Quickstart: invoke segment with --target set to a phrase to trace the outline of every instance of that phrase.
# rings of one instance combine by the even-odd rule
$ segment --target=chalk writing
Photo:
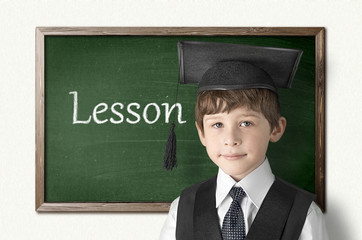
[[[125,107],[123,103],[119,102],[116,102],[111,105],[110,110],[113,115],[110,119],[102,117],[102,114],[109,111],[109,105],[103,102],[96,105],[93,109],[93,111],[86,120],[78,120],[78,111],[79,107],[78,100],[78,91],[72,91],[68,93],[73,96],[73,119],[72,124],[89,124],[92,120],[97,124],[104,124],[108,122],[114,124],[120,124],[126,122],[130,124],[136,124],[142,121],[148,124],[153,124],[159,121],[161,117],[162,108],[164,111],[164,122],[169,124],[171,114],[174,109],[177,108],[177,120],[179,124],[183,124],[187,122],[182,119],[182,105],[179,103],[175,103],[170,108],[169,103],[161,103],[161,107],[156,103],[149,103],[143,107],[143,110],[141,110],[142,106],[138,102],[129,103],[126,107],[126,111],[130,116],[125,118],[125,117],[122,111]],[[155,113],[155,116],[150,119],[149,112]]]

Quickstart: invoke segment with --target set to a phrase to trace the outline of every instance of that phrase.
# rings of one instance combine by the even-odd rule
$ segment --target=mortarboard
[[[179,69],[179,83],[184,84],[198,84],[198,93],[210,90],[231,90],[240,89],[263,88],[271,90],[277,94],[277,88],[290,88],[302,54],[302,50],[295,49],[255,46],[238,44],[211,42],[179,41],[177,45],[178,49]],[[164,168],[171,171],[176,165],[176,136],[174,132],[175,126],[173,122],[166,147],[164,158]]]
[[[236,44],[211,42],[179,41],[178,44],[179,69],[179,82],[182,84],[199,84],[199,92],[207,90],[229,90],[236,89],[267,88],[277,93],[277,88],[290,88],[302,54],[302,50],[281,48],[266,47]]]

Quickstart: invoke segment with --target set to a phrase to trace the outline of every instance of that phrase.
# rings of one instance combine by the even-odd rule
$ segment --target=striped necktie
[[[246,195],[244,191],[241,187],[233,187],[230,191],[229,193],[233,200],[231,204],[229,209],[224,218],[222,229],[222,232],[223,240],[244,240],[245,238],[245,228],[244,215],[240,205],[241,199]]]

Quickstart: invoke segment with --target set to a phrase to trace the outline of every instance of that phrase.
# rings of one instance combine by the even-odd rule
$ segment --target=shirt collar
[[[219,206],[228,194],[232,187],[235,186],[242,187],[249,198],[255,206],[259,209],[266,195],[274,181],[275,177],[272,172],[267,157],[264,162],[240,181],[236,182],[233,178],[228,175],[219,168],[217,179],[216,196],[216,208],[220,207]]]

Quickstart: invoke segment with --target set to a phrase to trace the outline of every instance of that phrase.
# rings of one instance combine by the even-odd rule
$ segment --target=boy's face
[[[239,107],[227,113],[228,112],[206,115],[203,119],[204,130],[203,134],[197,125],[197,127],[200,139],[202,143],[206,148],[208,154],[211,160],[227,174],[239,181],[264,162],[269,141],[275,142],[279,140],[283,133],[286,125],[286,119],[281,117],[279,121],[279,126],[271,131],[269,123],[262,113],[256,112],[245,107]]]

